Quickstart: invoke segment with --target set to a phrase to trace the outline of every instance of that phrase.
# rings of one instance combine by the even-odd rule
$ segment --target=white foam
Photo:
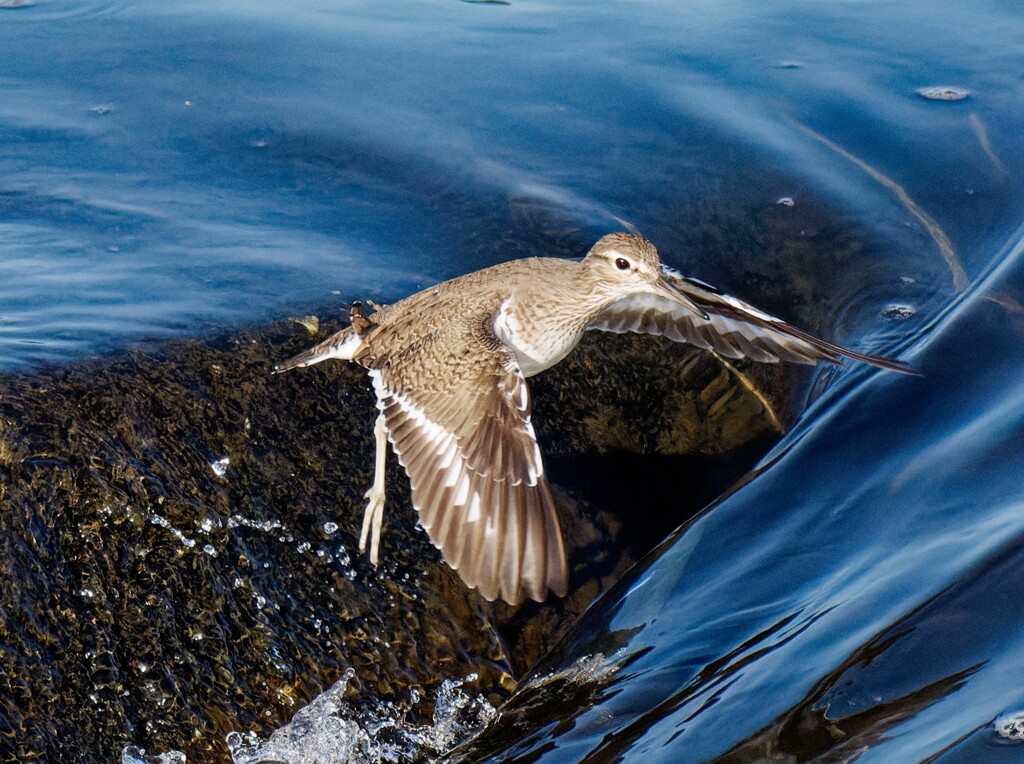
[[[254,764],[270,761],[286,764],[322,764],[344,762],[372,763],[429,760],[469,738],[495,716],[496,710],[482,696],[471,697],[460,688],[464,683],[476,678],[472,675],[460,680],[444,681],[438,691],[432,723],[419,725],[407,721],[409,705],[376,700],[372,711],[360,710],[346,696],[353,673],[350,669],[341,680],[297,712],[290,723],[272,733],[266,741],[251,732],[231,732],[226,738],[233,764]]]
[[[995,719],[993,723],[994,728],[999,737],[1007,741],[1017,743],[1024,743],[1024,710],[1004,714]]]

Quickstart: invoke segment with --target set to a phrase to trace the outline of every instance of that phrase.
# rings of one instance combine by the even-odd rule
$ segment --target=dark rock
[[[61,369],[0,378],[0,760],[110,762],[129,742],[152,751],[181,749],[191,762],[224,760],[226,732],[253,729],[265,735],[353,667],[352,695],[405,701],[418,713],[412,691],[425,698],[442,680],[478,673],[474,688],[497,703],[595,597],[674,528],[748,469],[778,434],[762,403],[730,369],[708,354],[647,337],[589,336],[577,353],[533,384],[536,422],[562,516],[573,576],[568,599],[513,608],[469,593],[416,525],[405,476],[393,456],[388,465],[389,502],[377,571],[355,550],[366,490],[371,480],[374,401],[362,369],[331,363],[274,377],[272,365],[309,345],[313,338],[297,323],[285,322],[216,341],[174,341]],[[742,367],[778,411],[791,369]]]

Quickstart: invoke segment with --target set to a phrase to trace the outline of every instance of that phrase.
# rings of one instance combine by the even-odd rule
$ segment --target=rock
[[[282,323],[215,340],[172,341],[59,369],[0,378],[0,747],[19,759],[112,762],[128,743],[150,751],[183,750],[191,762],[223,761],[228,731],[269,732],[352,668],[351,695],[407,701],[414,714],[430,710],[417,702],[445,680],[478,673],[474,689],[498,703],[586,606],[630,565],[748,468],[778,435],[760,403],[721,363],[708,354],[647,337],[590,336],[564,364],[534,380],[535,419],[567,537],[572,580],[568,599],[513,608],[469,593],[416,525],[405,477],[393,456],[388,463],[389,502],[378,570],[356,551],[365,491],[371,480],[374,400],[363,370],[333,363],[271,377],[272,365],[309,345],[312,322]],[[780,410],[791,368],[743,367]]]

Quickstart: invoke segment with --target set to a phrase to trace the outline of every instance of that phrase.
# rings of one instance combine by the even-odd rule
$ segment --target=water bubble
[[[929,100],[946,101],[957,101],[965,99],[970,95],[970,91],[963,88],[952,86],[930,86],[919,88],[916,92],[924,98]]]
[[[791,197],[785,196],[779,198],[776,202],[776,204],[781,206],[788,207],[795,207],[795,200]]]
[[[233,762],[241,760],[246,760],[251,755],[256,753],[260,744],[259,736],[255,732],[249,731],[243,733],[232,731],[226,735],[225,740]]]
[[[159,754],[147,755],[145,749],[132,745],[128,745],[122,751],[121,764],[185,764],[186,760],[186,756],[183,752],[174,750],[169,751]]]
[[[151,524],[160,526],[167,529],[178,538],[182,545],[188,548],[193,548],[197,544],[195,540],[188,537],[172,525],[169,520],[157,514],[152,514],[149,518]]]
[[[230,458],[226,456],[211,463],[211,468],[216,476],[223,478],[225,475],[230,462]]]
[[[245,527],[266,532],[283,528],[281,521],[276,519],[264,520],[252,520],[239,515],[234,515],[227,519],[227,528]]]
[[[997,734],[1002,738],[1008,741],[1016,743],[1024,742],[1024,711],[1017,711],[1010,713],[1001,715],[994,720],[993,726]]]
[[[892,304],[885,307],[882,312],[882,316],[887,319],[893,321],[902,321],[913,317],[916,313],[916,309],[912,306],[901,304]]]
[[[338,524],[332,521],[328,521],[323,524],[323,529],[324,533],[330,535],[335,533],[338,529]]]

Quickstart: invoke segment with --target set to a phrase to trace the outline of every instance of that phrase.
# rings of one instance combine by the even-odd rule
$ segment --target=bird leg
[[[378,553],[385,497],[385,470],[387,443],[387,431],[384,414],[380,413],[376,420],[374,430],[376,448],[374,480],[372,485],[365,495],[368,501],[364,516],[359,543],[359,551],[364,553],[368,534],[370,538],[370,547],[369,558],[372,565],[376,566],[378,562]]]
[[[362,305],[358,300],[352,303],[350,310],[350,324],[357,336],[362,337],[370,326],[370,322],[366,317],[362,310]]]

